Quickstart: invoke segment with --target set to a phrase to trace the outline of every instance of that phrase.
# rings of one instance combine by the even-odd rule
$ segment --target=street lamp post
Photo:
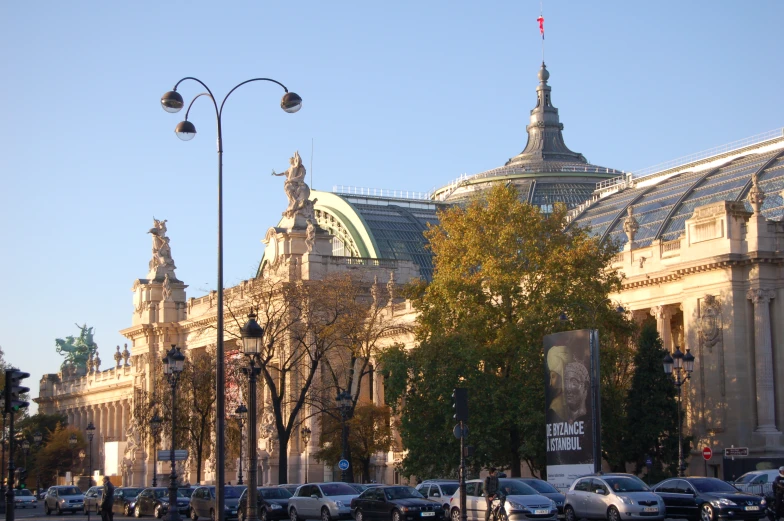
[[[690,349],[686,347],[686,355],[683,354],[677,345],[675,351],[671,357],[668,352],[663,360],[664,370],[667,375],[673,375],[673,381],[678,390],[678,462],[678,476],[683,478],[686,467],[683,451],[682,428],[682,420],[681,416],[682,400],[681,388],[684,383],[691,378],[691,373],[693,372],[695,357],[690,353]]]
[[[308,450],[308,446],[312,432],[307,426],[303,426],[300,432],[302,441],[304,445],[305,457],[305,483],[308,484],[309,474],[309,465]]]
[[[248,413],[248,409],[244,404],[240,404],[235,411],[235,416],[237,420],[239,427],[240,440],[239,447],[239,469],[238,476],[237,485],[243,485],[242,462],[242,452],[243,430],[243,426],[247,417]]]
[[[24,439],[21,444],[21,447],[23,451],[24,457],[24,473],[23,475],[24,479],[22,483],[19,483],[24,485],[24,488],[26,488],[27,462],[30,450],[30,442],[26,439]]]
[[[262,351],[264,330],[257,322],[255,314],[251,312],[248,316],[248,320],[242,327],[240,331],[243,344],[243,352],[247,356],[249,366],[243,369],[249,380],[248,405],[249,414],[248,429],[249,459],[249,477],[246,512],[246,521],[257,521],[257,493],[257,435],[256,414],[257,410],[256,401],[256,378],[262,369],[256,366],[256,362]]]
[[[153,468],[152,487],[157,487],[157,442],[159,433],[162,426],[162,419],[158,415],[156,411],[153,417],[150,421],[151,428],[153,437]]]
[[[171,113],[179,112],[184,105],[184,100],[177,90],[178,86],[185,80],[193,80],[205,88],[207,92],[199,94],[191,101],[186,112],[185,120],[179,123],[175,128],[175,132],[181,140],[190,140],[196,135],[196,128],[187,118],[194,101],[205,94],[213,101],[217,123],[218,183],[217,284],[217,300],[216,315],[217,319],[216,358],[216,448],[216,486],[215,496],[217,514],[216,521],[223,521],[225,516],[224,510],[225,502],[224,494],[225,472],[225,372],[223,293],[223,208],[222,181],[223,175],[222,112],[226,101],[237,88],[248,83],[259,81],[272,82],[282,87],[285,93],[281,101],[281,107],[285,112],[292,113],[296,112],[301,108],[302,100],[300,96],[288,90],[281,82],[268,78],[256,78],[244,81],[232,88],[218,106],[217,100],[205,83],[195,77],[185,77],[177,82],[172,91],[166,92],[161,99],[163,109]],[[253,502],[252,509],[256,508]],[[251,451],[255,454],[255,448]]]
[[[348,427],[347,425],[348,415],[351,409],[352,399],[350,392],[345,390],[337,394],[336,399],[341,416],[342,424],[342,449],[341,460],[347,460],[348,448]],[[348,468],[344,469],[341,469],[341,480],[344,482],[348,482]]]
[[[169,490],[169,507],[166,516],[167,521],[180,521],[177,505],[177,481],[175,451],[176,413],[176,388],[179,377],[183,370],[185,357],[177,346],[173,345],[163,360],[163,371],[171,387],[171,433],[170,440],[171,444],[170,453],[170,458],[171,468]]]
[[[36,431],[33,435],[34,444],[38,448],[40,448],[43,439],[43,435],[40,431]],[[36,497],[40,491],[40,465],[36,464],[36,469],[37,473],[36,478]]]
[[[87,455],[84,449],[80,449],[78,456],[79,456],[80,461],[80,465],[82,472],[83,474],[84,472],[84,459],[85,459]]]
[[[74,485],[74,475],[75,473],[73,469],[75,465],[75,459],[74,450],[78,442],[78,439],[74,432],[69,438],[68,442],[71,449],[71,454],[72,458],[71,465],[71,472],[72,476],[71,485]]]
[[[90,487],[93,485],[92,476],[93,469],[92,454],[92,442],[96,429],[92,422],[90,421],[87,426],[85,430],[86,430],[89,442],[89,473],[88,471]]]

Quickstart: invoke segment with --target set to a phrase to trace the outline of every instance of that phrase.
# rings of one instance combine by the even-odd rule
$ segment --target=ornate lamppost
[[[93,471],[92,450],[92,442],[96,429],[92,422],[90,421],[87,426],[85,430],[86,430],[89,442],[89,482],[91,487],[93,485],[92,476]]]
[[[312,432],[307,426],[303,426],[300,431],[302,442],[304,444],[305,458],[305,483],[308,484],[309,472],[308,473],[309,468],[308,446]]]
[[[82,472],[83,474],[84,472],[84,459],[85,459],[87,455],[84,449],[80,449],[78,456],[80,460],[80,465]]]
[[[71,454],[72,458],[71,465],[72,470],[71,471],[72,477],[71,481],[71,485],[74,485],[74,475],[75,473],[73,469],[75,465],[75,460],[74,449],[78,443],[78,439],[74,432],[69,438],[68,442],[71,449]]]
[[[157,446],[158,436],[160,432],[162,425],[162,419],[158,415],[156,411],[153,417],[150,421],[150,426],[152,431],[153,439],[153,468],[152,487],[157,487]]]
[[[352,402],[352,398],[350,392],[345,390],[338,393],[336,400],[340,412],[342,423],[342,449],[341,461],[347,461],[348,447],[348,424],[347,426],[348,414],[350,413]],[[348,482],[348,466],[344,469],[341,469],[341,480],[344,482]]]
[[[240,331],[243,344],[243,351],[248,360],[248,367],[243,368],[243,372],[249,378],[248,407],[249,412],[248,431],[249,457],[249,480],[247,494],[246,521],[257,521],[257,485],[257,435],[256,414],[257,410],[256,401],[256,378],[262,368],[255,366],[263,346],[263,328],[257,323],[255,314],[251,312],[248,316],[248,320],[242,327]]]
[[[170,458],[171,468],[169,490],[169,507],[166,516],[167,521],[180,521],[177,505],[177,482],[175,451],[176,413],[176,388],[179,377],[184,368],[185,357],[181,352],[179,347],[172,345],[172,347],[163,359],[163,371],[171,387],[171,409],[172,413],[171,424],[171,438]]]
[[[243,485],[242,460],[242,452],[243,430],[243,426],[247,417],[248,413],[248,409],[245,405],[241,403],[235,411],[235,416],[237,420],[239,427],[240,440],[239,447],[239,471],[238,476],[237,485]]]
[[[686,467],[683,451],[682,426],[681,410],[682,406],[682,397],[681,388],[685,381],[690,379],[693,371],[695,358],[690,352],[690,348],[686,348],[686,355],[683,354],[677,345],[675,351],[671,357],[668,352],[663,360],[664,370],[667,375],[673,375],[673,381],[678,390],[678,476],[683,478]]]
[[[225,516],[224,510],[225,502],[224,494],[225,472],[225,370],[223,294],[223,208],[222,183],[223,173],[222,112],[226,101],[237,88],[248,83],[259,81],[272,82],[282,87],[285,93],[281,101],[281,107],[285,112],[292,113],[296,112],[301,108],[302,100],[300,96],[288,90],[281,82],[268,78],[255,78],[241,82],[230,90],[218,106],[217,100],[205,83],[195,77],[185,77],[177,82],[172,91],[166,92],[161,99],[162,108],[171,114],[180,111],[184,105],[183,97],[177,92],[178,85],[186,80],[193,80],[205,88],[207,92],[199,94],[191,101],[186,112],[185,120],[179,123],[175,128],[175,132],[180,139],[189,140],[196,136],[195,126],[187,118],[194,101],[203,95],[208,97],[213,101],[217,123],[218,185],[218,193],[217,296],[216,383],[216,453],[216,521],[223,521]],[[251,505],[255,512],[255,502]],[[255,446],[251,452],[255,453]]]
[[[23,481],[19,484],[24,486],[25,489],[26,487],[27,463],[30,450],[30,442],[25,438],[21,443],[21,447],[23,451],[24,457],[24,466]]]

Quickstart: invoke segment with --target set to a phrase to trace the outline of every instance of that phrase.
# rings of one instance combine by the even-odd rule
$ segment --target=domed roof
[[[623,230],[623,222],[630,207],[639,227],[634,237],[636,247],[645,247],[655,240],[668,241],[678,239],[685,230],[685,223],[697,207],[720,201],[743,201],[750,212],[752,207],[745,200],[752,183],[752,175],[757,175],[759,187],[767,195],[760,211],[768,219],[781,220],[784,215],[784,199],[781,194],[784,187],[784,137],[773,141],[748,147],[725,154],[721,157],[704,160],[650,176],[631,180],[630,186],[589,203],[575,217],[570,225],[589,226],[594,234],[623,246],[628,240]]]
[[[445,201],[458,201],[501,181],[514,184],[529,203],[539,206],[546,212],[551,211],[553,203],[562,202],[571,208],[589,199],[599,182],[620,176],[622,171],[590,164],[583,155],[568,148],[564,141],[558,110],[551,102],[551,87],[547,84],[550,74],[543,62],[538,73],[537,99],[536,106],[530,111],[530,122],[526,127],[528,138],[526,146],[522,152],[508,160],[504,166],[470,176],[464,176],[437,190],[434,194],[435,199]]]

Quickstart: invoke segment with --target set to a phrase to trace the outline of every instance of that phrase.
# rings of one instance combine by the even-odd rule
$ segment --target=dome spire
[[[551,87],[547,84],[550,74],[543,60],[538,75],[539,83],[536,89],[537,95],[537,102],[530,114],[530,123],[526,128],[528,135],[528,141],[524,150],[518,155],[510,159],[505,165],[528,163],[537,164],[553,162],[588,163],[582,154],[570,150],[565,144],[562,133],[563,127],[559,120],[558,109],[552,105],[551,96]]]

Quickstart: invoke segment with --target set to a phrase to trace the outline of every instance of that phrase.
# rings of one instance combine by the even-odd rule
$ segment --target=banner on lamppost
[[[546,419],[546,443],[547,479],[552,485],[561,490],[568,488],[577,477],[593,473],[600,467],[601,458],[600,443],[600,417],[598,346],[598,332],[594,330],[575,330],[544,336]]]

